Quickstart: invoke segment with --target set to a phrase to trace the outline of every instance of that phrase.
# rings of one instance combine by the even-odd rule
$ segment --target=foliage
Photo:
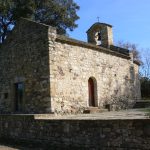
[[[72,0],[0,0],[0,41],[3,42],[7,35],[12,29],[18,19],[21,17],[29,18],[38,22],[47,24],[53,26],[55,26],[59,34],[66,34],[66,30],[69,29],[71,32],[75,27],[76,29],[77,25],[75,22],[79,18],[76,13],[76,12],[79,8],[79,6]]]
[[[126,43],[121,41],[120,43],[119,41],[117,45],[120,47],[122,47],[128,49],[132,52],[133,52],[134,61],[135,60],[139,62],[140,62],[141,66],[140,72],[141,88],[141,94],[142,98],[149,99],[150,99],[150,58],[149,51],[150,51],[149,49],[145,50],[140,50],[142,51],[146,51],[145,55],[144,53],[142,60],[140,54],[138,50],[138,46],[135,44],[131,44],[130,42],[126,42]]]
[[[4,41],[4,38],[5,40],[7,34],[11,29],[11,24],[13,25],[14,23],[12,19],[11,8],[10,3],[6,0],[0,0],[0,42]]]
[[[143,60],[143,64],[141,68],[141,76],[145,77],[150,79],[150,49],[146,49],[144,50],[143,51],[143,55],[142,53],[143,57],[142,60]]]
[[[145,77],[141,77],[141,94],[142,98],[149,99],[150,97],[150,78]]]
[[[149,119],[150,117],[150,108],[149,107],[147,108],[139,109],[147,114],[145,115],[148,116]]]
[[[138,47],[137,45],[129,42],[125,42],[119,41],[117,44],[117,46],[130,50],[131,53],[132,51],[134,60],[138,61],[141,65],[142,63],[141,57],[139,52]]]

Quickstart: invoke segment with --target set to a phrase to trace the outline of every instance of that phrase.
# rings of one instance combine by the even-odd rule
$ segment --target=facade
[[[26,19],[21,19],[11,34],[0,48],[0,112],[3,113],[53,113],[52,112],[60,114],[71,113],[81,113],[86,109],[90,107],[106,108],[109,104],[114,109],[122,109],[131,107],[134,102],[140,98],[140,84],[138,75],[139,63],[133,60],[128,50],[123,49],[115,46],[113,44],[112,26],[104,23],[96,23],[87,31],[88,43],[80,41],[63,36],[57,34],[55,28],[42,24],[37,23]]]

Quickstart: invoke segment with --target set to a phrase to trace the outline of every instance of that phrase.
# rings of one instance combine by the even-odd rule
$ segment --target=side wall
[[[128,108],[130,104],[135,100],[140,98],[140,85],[138,77],[138,65],[132,63],[129,57],[124,58],[115,54],[109,53],[108,49],[99,48],[92,46],[91,47],[86,44],[82,44],[72,39],[72,43],[68,43],[66,38],[65,40],[61,37],[58,38],[60,39],[55,41],[55,49],[52,53],[50,61],[51,83],[51,88],[52,108],[54,112],[58,113],[62,113],[81,112],[87,107],[89,107],[89,100],[88,81],[91,76],[94,80],[95,84],[95,93],[96,103],[98,107],[102,107],[104,108],[107,104],[111,104],[114,110],[125,108]]]
[[[0,113],[46,113],[51,111],[50,95],[49,66],[49,52],[48,33],[49,31],[49,36],[55,32],[53,28],[24,19],[21,19],[13,31],[8,37],[2,46],[0,50]],[[15,83],[23,83],[24,87],[23,96],[22,101],[17,102],[19,108],[18,112],[16,112],[15,104],[16,99],[15,92]]]
[[[45,147],[42,149],[51,149],[72,150],[77,149],[84,150],[91,149],[114,150],[150,150],[150,119],[136,120],[35,120],[33,116],[27,115],[29,116],[10,115],[12,116],[0,116],[0,141],[4,140],[9,142],[14,139],[17,143],[21,143],[21,141],[26,142],[26,145],[29,145],[28,142],[38,148],[41,146]]]

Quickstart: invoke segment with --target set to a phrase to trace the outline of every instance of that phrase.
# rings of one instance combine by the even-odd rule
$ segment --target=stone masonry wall
[[[50,60],[51,84],[51,90],[52,110],[56,113],[64,113],[81,112],[87,107],[89,107],[88,96],[88,80],[91,76],[95,82],[96,103],[99,108],[103,107],[104,108],[106,104],[111,104],[114,110],[128,108],[131,103],[136,100],[140,98],[140,85],[138,75],[138,65],[132,62],[128,56],[118,55],[114,52],[114,54],[110,52],[106,49],[85,43],[80,42],[75,40],[66,38],[62,36],[58,36],[56,40],[55,45],[55,50],[51,52]]]
[[[150,119],[134,120],[38,120],[34,119],[34,116],[29,115],[23,116],[25,115],[12,115],[8,116],[4,115],[4,116],[0,115],[0,141],[4,140],[9,142],[12,140],[17,141],[17,143],[25,142],[29,145],[28,143],[40,147],[45,147],[42,149],[49,149],[54,150],[58,149],[65,150],[72,150],[76,149],[85,150],[144,150],[150,150]]]
[[[49,55],[48,51],[49,51],[48,35],[52,38],[54,33],[56,32],[53,28],[45,25],[36,23],[22,18],[13,31],[8,37],[0,49],[0,112],[5,113],[15,113],[15,94],[14,83],[24,82],[24,86],[23,101],[20,107],[22,107],[19,113],[46,113],[51,111],[50,92],[49,68]]]
[[[96,107],[104,108],[108,104],[112,105],[113,109],[118,110],[116,109],[128,108],[131,103],[140,97],[140,86],[138,76],[138,66],[136,63],[132,63],[129,56],[117,53],[105,48],[78,41],[62,36],[57,35],[55,29],[51,27],[24,19],[21,20],[0,48],[0,113],[15,113],[15,93],[14,84],[22,82],[24,85],[23,100],[21,105],[21,109],[19,113],[48,113],[53,112],[61,114],[70,113],[81,113],[89,106],[88,95],[88,81],[90,77],[94,80],[95,87]]]

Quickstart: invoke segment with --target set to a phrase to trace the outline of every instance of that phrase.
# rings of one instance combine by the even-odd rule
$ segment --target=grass
[[[150,102],[150,97],[143,97],[142,100],[149,100]]]
[[[150,107],[148,108],[143,108],[142,111],[146,113],[147,117],[148,115],[150,119]]]
[[[148,115],[150,118],[150,108],[147,108]]]

